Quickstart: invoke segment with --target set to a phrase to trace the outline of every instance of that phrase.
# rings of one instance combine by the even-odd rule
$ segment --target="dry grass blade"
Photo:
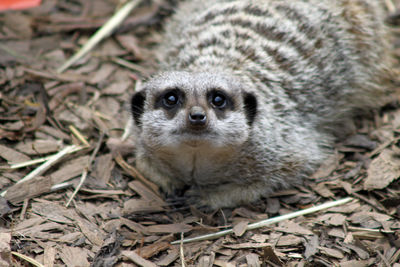
[[[103,141],[104,135],[104,133],[102,133],[98,142],[97,145],[88,161],[87,165],[84,169],[83,173],[82,173],[80,181],[77,187],[76,188],[68,201],[65,206],[68,207],[70,203],[75,196],[78,192],[82,186],[86,179],[88,172],[90,169],[91,165],[94,160],[95,157],[98,152]],[[79,131],[75,131],[82,137],[81,141],[85,141],[83,143],[87,144],[88,147],[89,145],[89,144],[86,140],[80,133]],[[75,129],[74,126],[73,129]]]
[[[13,255],[25,260],[26,261],[35,266],[40,267],[46,267],[37,261],[27,256],[17,252],[11,252],[12,254]]]
[[[66,155],[73,153],[82,149],[86,147],[71,145],[67,146],[63,149],[49,158],[41,165],[26,176],[17,182],[17,184],[27,181],[37,176],[42,174],[55,164]],[[3,191],[0,195],[3,196],[5,195],[7,191]]]
[[[86,146],[89,147],[90,145],[84,136],[72,125],[70,125],[69,128],[70,130],[79,140],[80,141]]]
[[[354,198],[346,198],[339,200],[330,202],[315,206],[307,209],[294,212],[280,216],[260,221],[256,223],[250,224],[247,226],[246,230],[251,230],[263,227],[271,224],[301,216],[319,211],[350,202]],[[213,239],[229,234],[233,233],[233,229],[229,229],[218,232],[204,235],[192,238],[185,239],[181,241],[175,241],[170,244],[186,243],[200,241]]]
[[[158,186],[156,185],[152,182],[148,180],[139,173],[135,168],[131,166],[126,162],[124,160],[121,155],[118,155],[115,159],[115,160],[119,165],[122,168],[126,171],[131,175],[139,180],[146,186],[154,193],[161,198],[161,197],[159,194]]]
[[[390,13],[394,13],[396,10],[396,8],[393,2],[391,1],[393,0],[385,0],[385,3],[387,8]]]
[[[187,266],[185,264],[184,254],[183,245],[184,237],[183,239],[184,235],[182,231],[181,236],[181,240],[179,241],[180,243],[180,252],[181,266],[183,267]]]
[[[44,157],[37,159],[27,161],[13,164],[10,165],[10,169],[15,169],[22,168],[33,165],[41,163],[46,161],[50,159],[53,155],[45,157]]]
[[[140,2],[139,0],[132,0],[126,4],[120,9],[97,31],[79,51],[71,58],[64,63],[56,72],[61,73],[64,71],[85,55],[91,50],[102,40],[106,37],[111,34],[111,33],[129,14]]]

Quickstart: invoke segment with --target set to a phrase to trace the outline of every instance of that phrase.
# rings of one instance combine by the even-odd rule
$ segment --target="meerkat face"
[[[226,79],[221,75],[209,73],[167,72],[156,77],[144,84],[142,89],[133,96],[131,103],[133,118],[138,131],[139,139],[148,147],[154,148],[167,147],[177,147],[183,145],[194,147],[201,146],[219,147],[243,144],[247,139],[252,125],[255,119],[257,111],[257,101],[253,94],[245,92],[239,82]]]

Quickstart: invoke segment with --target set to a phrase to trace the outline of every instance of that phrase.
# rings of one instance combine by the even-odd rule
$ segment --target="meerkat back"
[[[147,177],[160,185],[166,193],[184,192],[189,204],[214,208],[241,204],[254,201],[276,190],[289,187],[299,183],[312,172],[330,153],[334,138],[332,133],[342,120],[350,118],[353,111],[377,106],[384,101],[387,91],[385,84],[390,80],[390,61],[387,32],[383,22],[385,14],[379,0],[297,1],[254,1],[187,1],[179,8],[165,30],[164,39],[157,51],[159,62],[159,72],[145,82],[141,90],[132,97],[132,112],[135,126],[134,133],[137,144],[137,166]]]

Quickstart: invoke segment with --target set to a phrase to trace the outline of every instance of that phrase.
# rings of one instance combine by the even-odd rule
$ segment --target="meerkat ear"
[[[144,106],[146,98],[146,93],[144,89],[140,91],[135,93],[132,98],[131,101],[131,110],[134,121],[136,125],[140,125],[141,119],[141,117],[144,111]]]
[[[243,98],[244,108],[248,122],[249,126],[250,124],[251,126],[254,121],[257,114],[257,100],[254,94],[252,93],[244,92],[243,94]]]

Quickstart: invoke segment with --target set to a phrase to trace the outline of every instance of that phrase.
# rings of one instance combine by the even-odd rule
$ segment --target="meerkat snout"
[[[188,119],[189,123],[190,126],[195,129],[204,129],[207,124],[207,115],[204,109],[200,106],[194,106],[190,108],[189,113]]]

